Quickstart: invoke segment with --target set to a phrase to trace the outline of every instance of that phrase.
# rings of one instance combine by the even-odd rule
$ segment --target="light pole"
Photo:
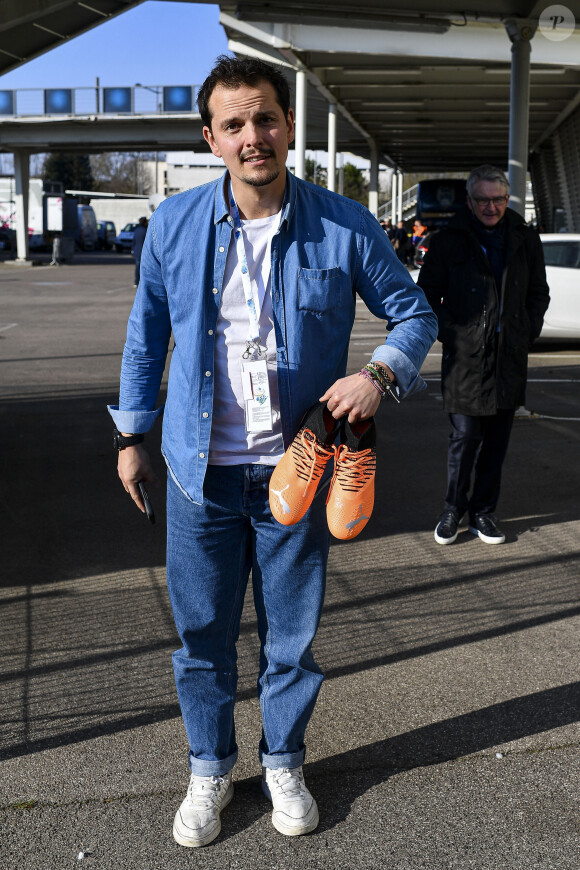
[[[146,86],[136,82],[135,86],[144,89],[148,90],[152,92],[156,95],[157,99],[157,113],[160,114],[161,112],[161,99],[160,99],[162,90],[161,87]],[[158,152],[156,149],[155,154],[155,193],[158,194]]]

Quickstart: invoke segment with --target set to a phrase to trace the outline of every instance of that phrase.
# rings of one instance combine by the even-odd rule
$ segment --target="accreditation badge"
[[[247,433],[254,433],[271,432],[273,427],[271,401],[267,365],[265,359],[253,360],[241,360],[242,383],[245,411],[245,424]]]

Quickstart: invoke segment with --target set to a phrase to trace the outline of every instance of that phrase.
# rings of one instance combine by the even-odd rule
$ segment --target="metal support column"
[[[535,31],[535,24],[529,21],[509,19],[505,24],[508,35],[512,43],[511,54],[510,116],[509,137],[508,178],[510,185],[510,207],[525,218],[526,181],[529,145],[529,116],[531,40]]]
[[[393,226],[397,225],[396,224],[397,209],[396,205],[397,197],[398,173],[398,170],[395,170],[392,175],[391,182],[391,221]]]
[[[336,191],[336,159],[337,155],[336,151],[337,143],[337,126],[336,103],[329,103],[328,118],[328,156],[327,179],[327,184],[328,190]]]
[[[29,152],[24,150],[14,151],[15,197],[16,236],[17,248],[17,260],[23,261],[27,260],[29,255],[28,236],[29,192],[29,167],[30,159]]]
[[[403,220],[403,172],[399,170],[398,175],[398,185],[397,208],[397,222]]]
[[[305,176],[306,129],[307,123],[307,96],[306,91],[307,85],[307,81],[305,72],[301,70],[296,70],[296,107],[295,130],[295,176],[303,180]]]
[[[378,190],[379,168],[379,153],[377,144],[374,140],[370,140],[370,175],[369,198],[369,211],[378,219]]]

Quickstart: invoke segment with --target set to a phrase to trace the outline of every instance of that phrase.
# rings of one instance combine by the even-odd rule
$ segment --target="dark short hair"
[[[217,59],[212,71],[202,84],[198,93],[197,102],[203,125],[211,128],[212,117],[209,108],[209,101],[214,90],[218,85],[228,89],[236,89],[244,85],[254,87],[261,81],[267,81],[272,85],[276,93],[276,100],[287,118],[290,108],[290,95],[288,83],[282,72],[274,66],[256,58],[233,58],[226,55],[220,55]]]

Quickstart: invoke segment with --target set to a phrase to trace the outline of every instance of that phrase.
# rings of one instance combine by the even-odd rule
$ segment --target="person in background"
[[[413,225],[412,242],[413,247],[416,247],[420,239],[423,238],[427,231],[427,227],[422,224],[419,220],[415,220]]]
[[[400,220],[394,233],[393,242],[399,260],[405,265],[407,261],[407,253],[409,240],[406,228],[405,227],[404,221]]]
[[[392,219],[386,219],[381,224],[390,241],[393,242],[395,234],[395,229],[392,224]]]
[[[504,172],[490,165],[482,165],[472,171],[467,181],[467,206],[433,237],[418,279],[438,318],[442,355],[441,389],[451,428],[448,445],[447,489],[442,514],[434,533],[436,543],[444,545],[454,543],[463,514],[468,511],[469,531],[488,544],[503,544],[506,535],[498,528],[494,514],[500,493],[501,474],[516,408],[525,403],[528,349],[541,331],[549,299],[542,246],[537,232],[526,225],[521,215],[508,207],[510,187]]]

